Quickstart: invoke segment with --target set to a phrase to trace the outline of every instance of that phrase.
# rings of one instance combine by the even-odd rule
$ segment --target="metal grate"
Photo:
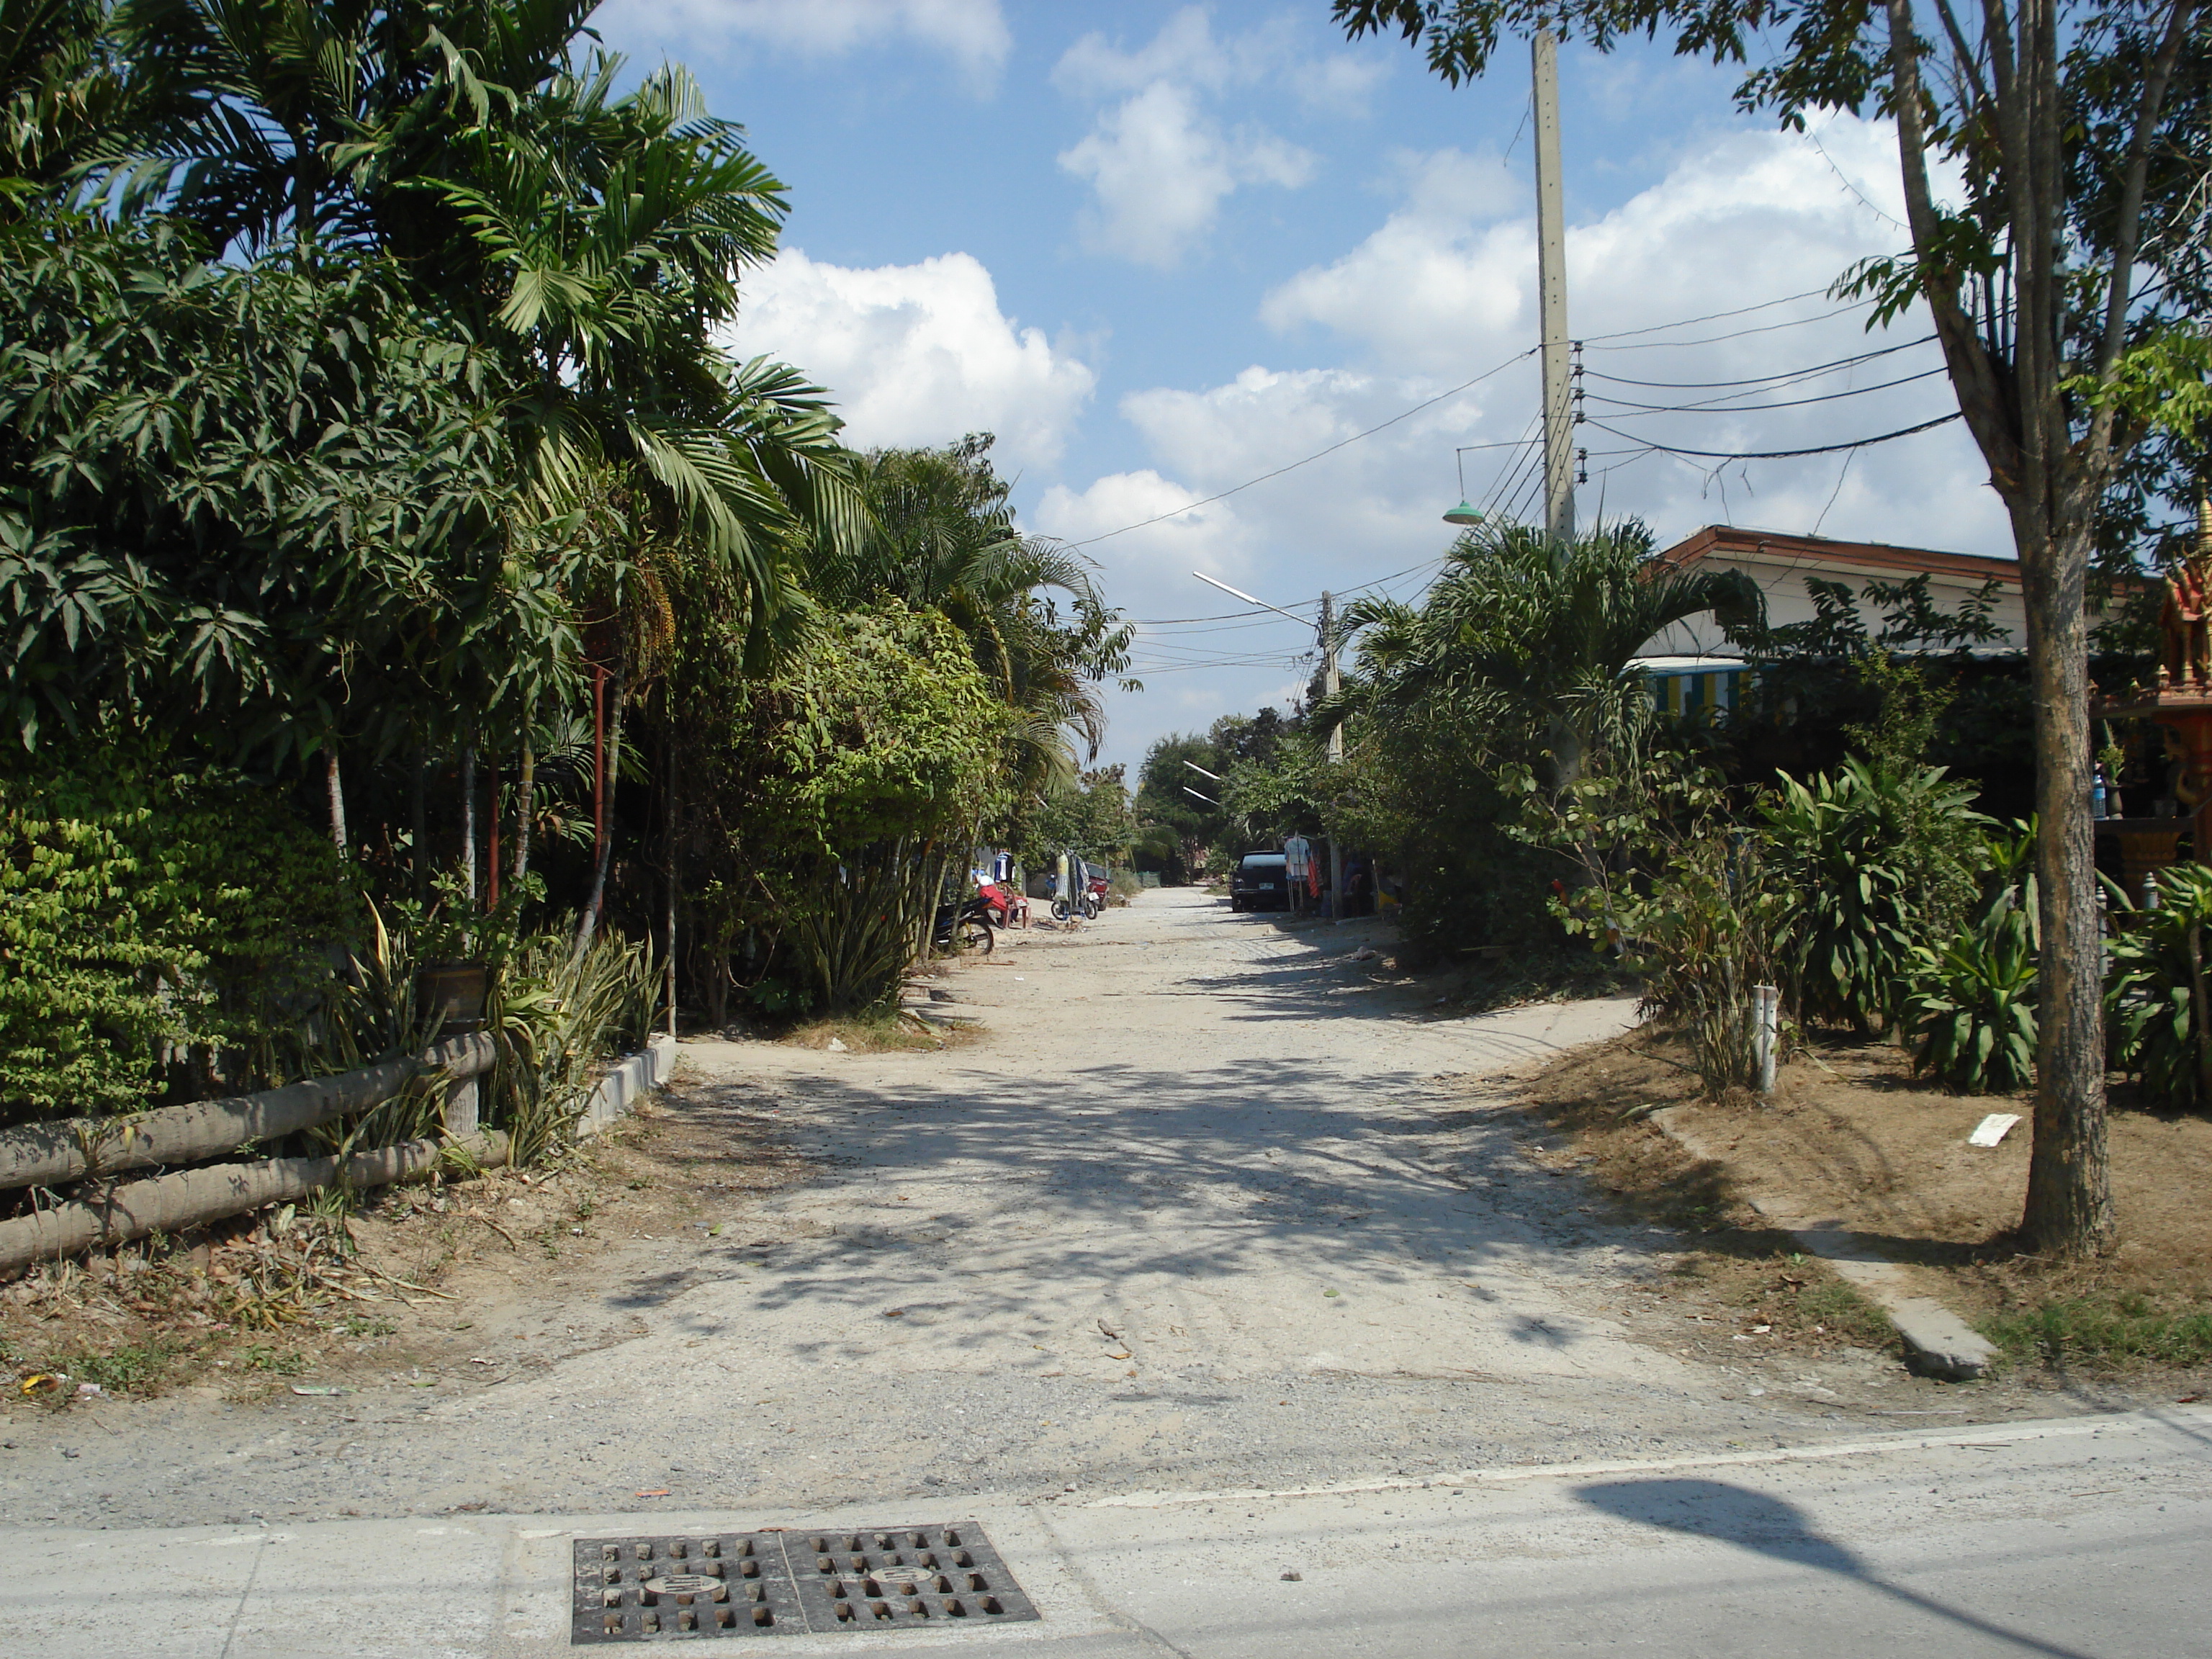
[[[979,1526],[965,1522],[947,1525],[575,1540],[572,1644],[987,1625],[1036,1620],[1037,1613]]]

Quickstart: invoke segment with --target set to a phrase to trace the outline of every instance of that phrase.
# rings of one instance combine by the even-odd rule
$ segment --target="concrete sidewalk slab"
[[[12,1569],[0,1588],[7,1653],[33,1659],[550,1659],[569,1647],[573,1539],[971,1520],[982,1525],[1042,1615],[1031,1625],[764,1638],[747,1652],[1014,1653],[1062,1659],[1278,1659],[1310,1655],[1565,1654],[1632,1649],[1640,1654],[1844,1659],[1899,1650],[1960,1655],[2168,1656],[2191,1651],[2212,1607],[2203,1559],[2212,1544],[2212,1411],[2185,1408],[1657,1460],[1480,1469],[1425,1483],[1295,1492],[1165,1492],[1038,1504],[993,1497],[880,1502],[826,1512],[721,1511],[351,1521],[276,1528],[0,1532]]]

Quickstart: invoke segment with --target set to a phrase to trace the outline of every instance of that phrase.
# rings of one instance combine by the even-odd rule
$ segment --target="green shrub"
[[[1967,926],[1944,946],[1914,945],[1905,973],[1899,1024],[1916,1071],[1930,1074],[1951,1089],[1965,1093],[2012,1092],[2031,1086],[2037,1039],[2037,884],[2030,871],[2035,834],[2028,828],[2014,838],[1993,838],[1990,889]]]
[[[1954,1091],[1971,1094],[2016,1091],[2031,1085],[2038,1030],[2035,1010],[2037,973],[2028,918],[2009,907],[1987,922],[1960,933],[1940,950],[1914,945],[1900,1020],[1916,1072],[1929,1074]]]
[[[167,1093],[184,1098],[266,1086],[295,1074],[332,980],[328,951],[354,932],[358,903],[331,844],[301,824],[270,791],[217,768],[190,769],[148,744],[117,741],[64,755],[52,744],[0,771],[0,1124],[58,1115],[131,1112]]]
[[[1983,830],[1989,821],[1969,809],[1974,792],[1948,781],[1940,767],[1873,765],[1855,758],[1805,784],[1787,776],[1761,814],[1774,875],[1791,899],[1785,957],[1791,1002],[1802,1018],[1867,1029],[1884,1024],[1895,1010],[1901,976],[1914,962],[1913,947],[1946,939],[1956,930],[1974,898],[1977,875],[1987,860]]]
[[[1755,843],[1716,826],[1672,848],[1668,861],[1645,896],[1617,892],[1619,923],[1627,937],[1629,962],[1646,976],[1644,1012],[1686,1034],[1699,1077],[1711,1094],[1757,1081],[1758,1059],[1753,988],[1774,981],[1789,897],[1771,881]]]
[[[2174,1108],[2202,1110],[2212,1105],[2212,1031],[2207,1028],[2202,1006],[2212,959],[2204,929],[2212,918],[2212,869],[2202,864],[2164,869],[2155,875],[2158,908],[2134,912],[2117,888],[2108,889],[2114,910],[2125,919],[2111,947],[2106,1002],[2112,1064],[2135,1075],[2146,1094]]]

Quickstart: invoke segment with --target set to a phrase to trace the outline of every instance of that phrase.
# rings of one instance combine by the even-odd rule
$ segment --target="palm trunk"
[[[677,750],[673,713],[674,697],[672,685],[664,695],[665,708],[670,717],[665,739],[665,770],[666,853],[665,934],[666,963],[667,1034],[672,1038],[678,1034],[678,806],[677,790]]]
[[[592,886],[579,923],[572,957],[580,961],[591,945],[599,916],[611,866],[613,839],[611,817],[618,776],[623,715],[623,675],[616,672],[606,702],[611,705],[601,787],[596,791],[601,826]]]
[[[521,750],[518,781],[518,820],[516,829],[516,848],[513,874],[514,881],[520,884],[528,872],[534,805],[534,748],[526,736]]]
[[[426,901],[428,890],[428,861],[427,846],[427,760],[422,745],[417,744],[415,751],[410,795],[410,860],[414,897],[418,903]]]
[[[325,748],[325,767],[330,836],[337,851],[343,859],[348,848],[348,832],[339,757],[334,744]]]
[[[476,809],[476,751],[472,744],[464,744],[460,763],[463,884],[465,899],[472,908],[477,898]]]
[[[495,751],[489,764],[487,790],[487,823],[485,860],[486,903],[488,909],[496,909],[500,902],[501,887],[500,854],[499,767]]]

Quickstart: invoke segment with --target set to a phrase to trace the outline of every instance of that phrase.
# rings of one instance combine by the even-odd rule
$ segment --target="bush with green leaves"
[[[2157,908],[2134,911],[2116,886],[2107,893],[2124,924],[2111,945],[2106,999],[2111,1064],[2134,1075],[2148,1097],[2172,1108],[2202,1110],[2212,1106],[2212,1030],[2204,1012],[2212,957],[2205,931],[2212,922],[2212,868],[2200,864],[2161,869],[2155,877]]]
[[[1686,1034],[1700,1079],[1711,1094],[1756,1083],[1759,1066],[1753,989],[1775,981],[1791,899],[1765,866],[1757,841],[1711,823],[1674,845],[1663,870],[1644,893],[1624,892],[1616,896],[1618,924],[1626,939],[1628,960],[1645,975],[1644,1014]]]
[[[1983,900],[1961,931],[1943,945],[1914,945],[1905,974],[1899,1014],[1901,1033],[1917,1072],[1929,1075],[1961,1093],[2014,1092],[2032,1085],[2037,1037],[2038,889],[2033,872],[2034,830],[2025,826],[2017,836],[1990,838],[1990,869]]]
[[[774,673],[753,678],[691,664],[682,718],[691,730],[714,737],[685,747],[696,807],[686,814],[687,858],[741,877],[695,891],[692,911],[704,936],[763,940],[757,979],[775,978],[812,1006],[839,1012],[882,1001],[895,990],[899,974],[923,950],[945,872],[964,868],[981,825],[1001,817],[1008,803],[1003,745],[1016,716],[977,668],[963,635],[940,614],[887,600],[865,611],[825,618]]]
[[[1986,858],[1985,817],[1970,809],[1975,792],[1948,780],[1942,768],[1869,763],[1852,757],[1837,771],[1802,782],[1786,775],[1759,814],[1772,873],[1791,899],[1784,962],[1790,1001],[1801,1018],[1866,1030],[1885,1024],[1896,1010],[1901,978],[1914,961],[1914,948],[1950,938],[1972,907]]]
[[[134,1111],[166,1096],[181,1100],[268,1086],[301,1074],[313,1028],[334,984],[331,949],[349,943],[359,924],[359,901],[329,842],[304,828],[273,792],[230,771],[188,766],[145,742],[118,739],[66,749],[52,744],[0,769],[0,1122]]]

